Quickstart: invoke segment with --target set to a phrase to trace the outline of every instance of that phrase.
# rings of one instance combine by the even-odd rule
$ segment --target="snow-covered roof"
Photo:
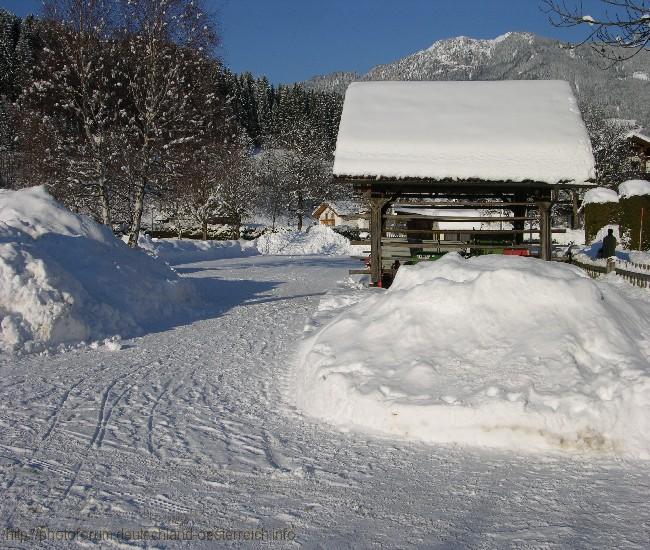
[[[594,177],[594,161],[590,141],[573,93],[568,83],[560,81],[423,82],[354,82],[347,89],[337,143],[333,174],[340,177],[413,178],[500,181],[533,181],[554,184],[565,182],[582,183]]]
[[[619,196],[622,198],[629,198],[635,196],[641,196],[650,195],[650,182],[643,180],[630,180],[623,183],[619,186]]]
[[[619,203],[619,198],[618,193],[614,190],[602,187],[599,187],[588,190],[586,193],[583,200],[582,207],[588,204]]]
[[[646,135],[643,133],[639,131],[633,131],[628,134],[628,138],[631,138],[636,139],[642,141],[646,143],[650,143],[650,136]]]
[[[364,210],[363,206],[359,203],[354,201],[337,201],[335,202],[330,202],[329,204],[332,209],[338,214],[343,216],[350,215],[359,214],[363,212]]]
[[[364,208],[359,202],[353,201],[337,201],[333,202],[325,202],[320,204],[313,213],[313,217],[318,217],[328,206],[340,216],[349,216],[358,215],[364,213]]]

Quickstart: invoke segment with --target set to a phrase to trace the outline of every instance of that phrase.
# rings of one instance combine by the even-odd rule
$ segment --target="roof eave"
[[[360,185],[425,185],[435,187],[447,187],[451,186],[462,187],[469,187],[478,185],[487,187],[532,188],[554,189],[563,188],[590,188],[595,185],[595,181],[590,179],[583,182],[579,183],[569,179],[560,181],[554,184],[533,180],[514,181],[510,180],[495,180],[467,179],[461,180],[448,178],[446,179],[426,178],[408,177],[403,178],[372,176],[362,176],[334,175],[333,179],[338,183],[348,183]]]

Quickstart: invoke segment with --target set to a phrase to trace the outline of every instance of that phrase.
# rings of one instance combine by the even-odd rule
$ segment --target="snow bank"
[[[338,136],[333,170],[336,176],[405,178],[420,178],[501,181],[534,181],[555,184],[564,181],[584,182],[595,176],[594,161],[590,141],[573,93],[568,82],[536,80],[532,81],[451,82],[354,82],[347,88]]]
[[[567,228],[565,233],[554,233],[552,238],[554,243],[565,246],[570,244],[579,245],[585,245],[585,233],[584,229],[573,229]]]
[[[326,226],[320,225],[310,226],[306,231],[283,231],[265,234],[256,239],[255,245],[260,254],[271,255],[351,255],[354,251],[349,240]]]
[[[629,259],[628,261],[640,264],[650,265],[650,252],[644,251],[629,251],[628,255]]]
[[[598,187],[588,190],[585,194],[582,205],[582,209],[586,204],[619,203],[619,198],[617,191],[602,187]]]
[[[152,256],[173,265],[176,264],[244,257],[258,254],[254,241],[236,240],[215,241],[213,240],[207,241],[188,239],[159,239],[141,236],[138,245]]]
[[[135,335],[148,326],[177,314],[193,297],[192,287],[161,262],[156,261],[140,251],[130,249],[114,236],[111,231],[86,217],[74,214],[53,199],[42,186],[18,191],[0,190],[0,347],[7,351],[27,352],[36,351],[52,346],[102,339],[114,335]]]
[[[451,253],[439,261],[401,267],[390,291],[377,290],[353,306],[322,307],[333,319],[307,338],[293,388],[298,405],[307,412],[345,429],[362,429],[431,442],[451,442],[528,450],[585,449],[612,451],[629,456],[650,458],[650,368],[648,339],[650,304],[629,302],[612,284],[594,282],[584,272],[572,266],[528,258],[486,256],[465,260]]]
[[[635,196],[639,196],[650,195],[650,182],[643,180],[630,180],[623,183],[619,186],[619,196],[622,198],[629,198]]]

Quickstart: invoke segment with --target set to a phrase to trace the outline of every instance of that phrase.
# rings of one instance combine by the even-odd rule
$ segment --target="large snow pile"
[[[451,179],[499,181],[534,181],[555,184],[564,181],[583,182],[595,177],[594,162],[590,141],[573,93],[567,81],[533,81],[451,82],[355,82],[347,88],[335,152],[334,173],[339,176]]]
[[[621,198],[629,198],[635,196],[641,196],[650,195],[650,182],[645,180],[630,180],[623,183],[619,186],[619,194]]]
[[[193,299],[192,288],[164,264],[137,250],[132,250],[114,236],[111,231],[86,217],[74,214],[53,199],[42,186],[16,191],[0,190],[0,347],[6,350],[28,352],[62,344],[101,339],[114,335],[133,335],[152,325],[175,314]]]
[[[270,232],[261,236],[255,241],[257,250],[262,254],[272,255],[349,255],[354,251],[348,239],[324,225],[310,226],[306,231],[288,231]]]
[[[229,240],[221,241],[211,240],[207,241],[190,239],[158,239],[143,235],[139,238],[139,246],[154,257],[171,264],[185,263],[244,257],[258,254],[254,241],[236,240]]]
[[[389,291],[376,290],[357,304],[327,303],[320,308],[333,319],[307,338],[296,375],[294,393],[299,407],[344,429],[363,429],[432,442],[452,442],[530,450],[552,449],[596,449],[650,459],[650,301],[636,303],[626,300],[612,284],[597,283],[573,266],[526,258],[487,256],[465,260],[451,253],[439,261],[402,267]]]

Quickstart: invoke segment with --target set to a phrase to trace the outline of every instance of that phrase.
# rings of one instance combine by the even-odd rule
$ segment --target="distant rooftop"
[[[584,183],[594,177],[594,161],[590,141],[573,93],[568,83],[560,81],[427,82],[354,82],[347,89],[338,137],[333,173],[338,177],[411,178],[524,182],[528,181],[555,184],[563,182]]]

